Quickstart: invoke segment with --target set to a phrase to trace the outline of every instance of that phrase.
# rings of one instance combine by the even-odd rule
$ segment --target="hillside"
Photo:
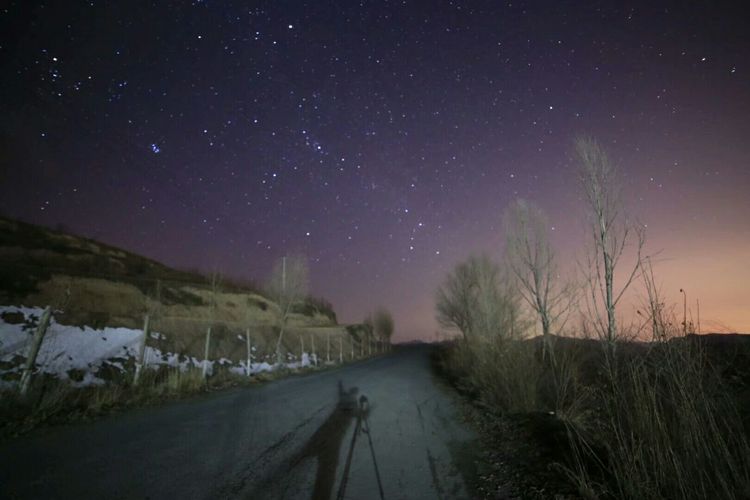
[[[211,359],[225,359],[237,364],[247,358],[246,333],[250,335],[257,362],[271,359],[277,333],[275,303],[254,287],[221,280],[214,293],[208,277],[198,273],[174,269],[155,261],[100,242],[26,223],[0,218],[0,306],[22,306],[29,308],[53,307],[55,324],[78,327],[85,331],[97,331],[100,338],[103,330],[140,330],[146,312],[150,313],[152,335],[147,344],[162,353],[172,353],[185,358],[202,358],[207,328],[212,327]],[[331,306],[323,300],[308,299],[297,307],[290,320],[284,346],[290,360],[301,358],[302,344],[316,344],[318,352],[330,342],[338,347],[345,340],[349,346],[360,339],[357,328],[339,326]],[[22,324],[30,337],[35,319],[35,315],[22,316],[7,309],[2,318],[4,325]],[[9,345],[4,345],[0,337],[0,354],[10,355]],[[213,311],[210,305],[213,301],[216,305]]]

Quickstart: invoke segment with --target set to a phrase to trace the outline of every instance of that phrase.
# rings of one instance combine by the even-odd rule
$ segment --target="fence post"
[[[327,351],[326,362],[329,363],[330,363],[330,332],[327,332]]]
[[[368,356],[371,356],[372,354],[372,338],[370,334],[367,335],[368,343]]]
[[[363,358],[364,356],[364,337],[363,335],[360,339],[360,358]]]
[[[354,341],[353,337],[350,337],[351,345],[351,356],[352,362],[355,358],[354,343]]]
[[[211,327],[209,326],[207,330],[206,340],[205,345],[203,365],[203,369],[202,374],[204,379],[206,379],[208,374],[208,360],[210,344],[211,332]]]
[[[135,368],[134,380],[133,381],[134,385],[138,385],[144,366],[144,359],[146,343],[149,334],[150,324],[150,316],[148,312],[144,316],[143,333],[139,344]]]
[[[20,385],[20,393],[25,396],[28,390],[32,376],[32,374],[36,359],[44,337],[48,328],[51,314],[51,306],[47,306],[44,310],[30,347],[21,380]]]
[[[301,350],[300,359],[300,363],[302,363],[302,361],[304,354],[304,338],[301,332],[299,337],[300,339]]]
[[[340,343],[339,362],[341,364],[343,364],[343,336],[344,335],[340,336]]]
[[[247,357],[247,376],[249,377],[251,374],[251,368],[252,354],[250,336],[250,328],[246,328],[246,335]]]
[[[312,364],[317,367],[317,356],[315,351],[315,347],[314,336],[311,332],[311,349],[312,355],[311,353],[312,359]]]

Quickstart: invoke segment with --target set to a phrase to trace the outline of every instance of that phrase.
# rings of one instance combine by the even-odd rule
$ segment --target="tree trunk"
[[[283,361],[281,354],[281,345],[284,332],[285,328],[285,320],[282,320],[280,328],[279,334],[276,345],[276,352],[277,364],[282,365]]]
[[[27,355],[26,361],[20,384],[20,393],[24,396],[27,394],[36,360],[40,348],[48,327],[51,315],[51,306],[47,306],[44,310]]]
[[[205,345],[204,354],[203,366],[202,375],[205,380],[208,375],[208,361],[210,345],[211,333],[211,327],[209,326],[207,330]]]
[[[138,385],[144,366],[144,361],[146,342],[149,334],[150,322],[150,316],[147,312],[144,316],[143,334],[140,340],[135,369],[134,379],[133,381],[134,385]]]
[[[605,277],[606,301],[605,307],[606,305],[608,323],[606,332],[608,345],[608,351],[611,356],[614,356],[615,352],[616,330],[615,307],[613,302],[614,298],[613,295],[613,265],[612,258],[607,252],[605,247],[604,255]]]

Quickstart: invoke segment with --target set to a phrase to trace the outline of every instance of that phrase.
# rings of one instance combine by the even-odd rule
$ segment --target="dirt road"
[[[280,380],[257,387],[230,390],[156,408],[135,411],[93,423],[53,429],[0,445],[0,498],[116,498],[375,499],[450,499],[469,498],[463,477],[470,472],[473,435],[458,421],[453,397],[431,373],[427,345],[399,349],[394,354],[323,372]]]

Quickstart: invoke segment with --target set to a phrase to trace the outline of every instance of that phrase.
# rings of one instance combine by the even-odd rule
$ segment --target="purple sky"
[[[502,253],[501,214],[517,195],[535,201],[549,213],[553,239],[567,268],[583,243],[583,213],[576,186],[572,139],[586,132],[600,139],[624,173],[629,210],[648,226],[649,251],[661,250],[666,260],[657,269],[669,294],[683,287],[701,300],[701,315],[736,330],[750,331],[750,195],[750,38],[740,4],[636,2],[625,8],[618,2],[253,2],[119,2],[9,2],[0,10],[0,163],[0,211],[6,215],[53,226],[61,222],[73,231],[182,267],[217,268],[228,274],[265,281],[272,262],[287,252],[302,251],[310,258],[313,292],[332,301],[342,321],[357,321],[380,304],[395,312],[398,340],[434,335],[433,291],[449,269],[472,252]]]

